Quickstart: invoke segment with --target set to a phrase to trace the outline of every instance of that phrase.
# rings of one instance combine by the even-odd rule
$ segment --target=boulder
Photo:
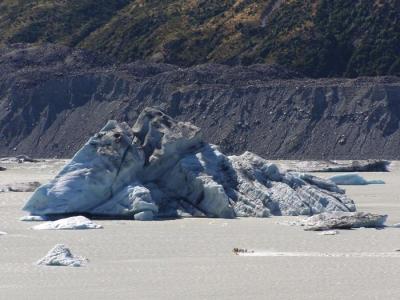
[[[40,187],[30,198],[23,209],[34,215],[86,214],[100,216],[131,218],[138,220],[150,220],[157,218],[187,216],[201,216],[226,218],[243,217],[266,217],[272,215],[308,215],[333,211],[355,212],[355,205],[335,183],[307,174],[295,172],[283,172],[277,166],[250,152],[246,152],[238,156],[225,156],[217,146],[206,143],[203,139],[199,128],[189,123],[176,121],[164,113],[154,108],[146,108],[139,116],[133,128],[124,123],[109,121],[101,131],[92,137],[51,182]]]

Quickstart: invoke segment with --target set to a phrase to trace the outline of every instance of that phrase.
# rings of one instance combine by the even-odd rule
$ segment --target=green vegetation
[[[178,64],[184,66],[207,62],[215,62],[235,64],[270,63],[274,62],[293,68],[313,77],[380,75],[400,75],[400,0],[188,0],[24,0],[2,0],[0,4],[0,43],[28,42],[32,43],[51,42],[90,49],[113,56],[123,62],[141,59]]]

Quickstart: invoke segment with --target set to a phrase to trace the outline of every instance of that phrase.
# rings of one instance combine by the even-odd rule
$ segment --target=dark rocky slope
[[[345,79],[308,79],[276,66],[255,65],[247,67],[231,67],[210,64],[187,68],[180,68],[166,64],[135,63],[116,66],[112,61],[94,56],[88,52],[50,45],[41,47],[21,45],[0,49],[0,156],[25,154],[37,157],[68,157],[75,153],[90,136],[105,124],[109,118],[133,124],[139,113],[146,106],[159,107],[177,119],[190,121],[205,130],[207,141],[221,145],[226,153],[235,153],[250,150],[266,158],[309,159],[352,159],[375,158],[400,159],[400,129],[400,79],[396,77]]]
[[[400,0],[203,0],[153,0],[149,1],[137,0],[1,0],[0,5],[0,44],[15,43],[55,43],[76,48],[83,48],[112,56],[124,63],[141,59],[183,66],[191,66],[206,63],[240,64],[275,63],[295,69],[311,77],[343,77],[400,75]]]

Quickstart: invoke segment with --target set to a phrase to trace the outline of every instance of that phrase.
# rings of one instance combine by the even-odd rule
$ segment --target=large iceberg
[[[238,217],[266,217],[270,215],[309,215],[334,211],[355,212],[355,205],[335,183],[304,173],[280,171],[277,166],[250,152],[237,156],[225,156],[217,146],[206,143],[202,138],[200,129],[189,123],[176,121],[164,113],[154,108],[146,108],[139,116],[135,125],[131,128],[125,123],[109,121],[101,131],[93,136],[51,182],[38,188],[23,209],[34,215],[76,215],[80,214],[146,220],[158,218],[185,216],[200,216],[230,218]]]

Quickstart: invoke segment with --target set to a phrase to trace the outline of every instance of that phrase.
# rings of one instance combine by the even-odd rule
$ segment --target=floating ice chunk
[[[55,221],[43,223],[32,227],[32,229],[37,230],[72,230],[93,229],[98,229],[103,228],[102,226],[97,224],[93,222],[89,219],[85,217],[81,216],[76,216],[74,217],[66,218]]]
[[[390,227],[396,228],[400,228],[400,223],[395,223],[397,224],[394,224]]]
[[[279,222],[275,222],[275,224],[277,224],[287,226],[302,226],[302,222],[300,221],[283,221]]]
[[[370,213],[360,212],[333,212],[329,213],[322,213],[308,218],[303,221],[303,225],[307,227],[304,230],[320,231],[334,229],[347,229],[364,227],[369,228],[376,228],[383,227],[385,222],[387,218],[387,215],[382,215]]]
[[[70,249],[63,244],[57,244],[48,252],[46,256],[41,259],[36,263],[37,265],[56,266],[61,266],[80,267],[89,261],[83,257],[75,256],[71,253]]]
[[[7,233],[6,232],[0,231],[0,236],[3,235],[7,235]]]
[[[42,184],[40,183],[35,181],[33,182],[28,182],[11,184],[0,186],[0,192],[33,192]]]
[[[320,235],[335,235],[339,234],[339,232],[335,230],[330,230],[326,231],[323,231],[317,234]]]
[[[29,215],[25,215],[27,216],[23,216],[18,220],[23,221],[46,221],[49,219],[45,216]]]
[[[304,172],[366,172],[390,172],[389,167],[392,162],[385,160],[375,160],[364,160],[342,161],[331,161],[333,160],[325,161],[287,161],[281,164],[285,169],[293,171]]]
[[[21,163],[28,162],[35,163],[40,162],[45,160],[40,160],[32,158],[26,155],[18,155],[15,157],[5,157],[0,159],[1,162],[6,162],[4,163],[13,162]]]
[[[359,185],[378,184],[385,184],[385,182],[381,180],[367,180],[361,176],[357,173],[348,173],[346,174],[341,174],[330,177],[329,180],[330,180],[336,184],[341,185]]]

